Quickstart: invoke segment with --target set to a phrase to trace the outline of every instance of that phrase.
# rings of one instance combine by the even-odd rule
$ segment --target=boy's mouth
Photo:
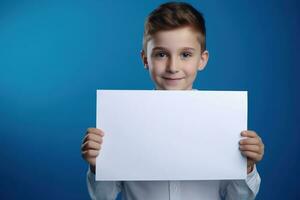
[[[162,77],[165,83],[166,84],[170,86],[177,86],[181,81],[182,80],[185,78],[170,77]]]
[[[180,80],[184,78],[180,78],[166,77],[162,77],[163,79],[170,80]]]

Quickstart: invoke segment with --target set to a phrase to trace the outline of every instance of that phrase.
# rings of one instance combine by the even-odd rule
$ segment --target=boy
[[[204,69],[208,60],[208,51],[206,50],[205,39],[206,32],[204,19],[202,15],[190,5],[186,3],[171,2],[163,4],[152,12],[146,20],[144,33],[143,48],[141,55],[146,70],[148,70],[157,90],[191,90],[198,71]],[[241,153],[247,157],[247,180],[198,181],[95,181],[95,166],[96,158],[99,154],[103,141],[104,131],[94,128],[89,128],[86,135],[83,140],[81,148],[82,156],[90,165],[87,176],[87,180],[89,193],[92,199],[106,200],[107,199],[115,199],[121,190],[123,199],[164,200],[170,199],[172,200],[183,199],[192,200],[196,199],[209,200],[225,199],[228,200],[243,200],[254,199],[259,190],[260,182],[260,178],[254,164],[262,159],[264,152],[264,145],[260,137],[254,131],[242,131],[241,135],[246,138],[241,140],[239,146]]]

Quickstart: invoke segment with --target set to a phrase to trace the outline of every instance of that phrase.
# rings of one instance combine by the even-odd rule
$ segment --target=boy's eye
[[[163,58],[167,56],[168,55],[164,52],[158,52],[154,53],[154,56],[159,58]]]
[[[189,52],[184,52],[181,54],[181,58],[185,59],[192,56],[193,55]]]

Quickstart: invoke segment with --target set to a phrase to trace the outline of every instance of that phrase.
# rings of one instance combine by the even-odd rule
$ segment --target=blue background
[[[95,127],[96,89],[152,89],[153,85],[139,58],[142,44],[143,23],[146,15],[163,1],[84,1],[9,1],[0,1],[0,154],[0,199],[89,199],[85,180],[87,165],[81,158],[80,151],[81,141],[87,127]],[[195,88],[209,90],[249,90],[249,128],[258,132],[263,139],[266,149],[264,160],[257,166],[263,182],[257,199],[300,199],[300,192],[298,186],[300,132],[297,123],[299,119],[299,60],[300,10],[299,1],[293,0],[242,1],[238,0],[228,1],[202,0],[204,1],[188,1],[204,13],[207,24],[207,45],[211,56],[206,69],[198,75]]]

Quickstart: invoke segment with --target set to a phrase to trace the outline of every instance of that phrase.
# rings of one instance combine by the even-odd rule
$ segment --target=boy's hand
[[[85,160],[90,164],[90,168],[93,173],[95,173],[96,158],[99,154],[99,152],[101,148],[101,144],[103,143],[103,139],[104,133],[102,130],[95,128],[88,128],[85,136],[83,139],[81,147],[81,154],[84,160]]]
[[[244,131],[240,134],[244,137],[248,137],[243,139],[238,143],[240,144],[239,148],[241,151],[241,153],[247,157],[247,172],[248,174],[253,171],[254,165],[254,164],[262,160],[264,153],[264,145],[261,138],[258,136],[256,132],[252,131]]]

